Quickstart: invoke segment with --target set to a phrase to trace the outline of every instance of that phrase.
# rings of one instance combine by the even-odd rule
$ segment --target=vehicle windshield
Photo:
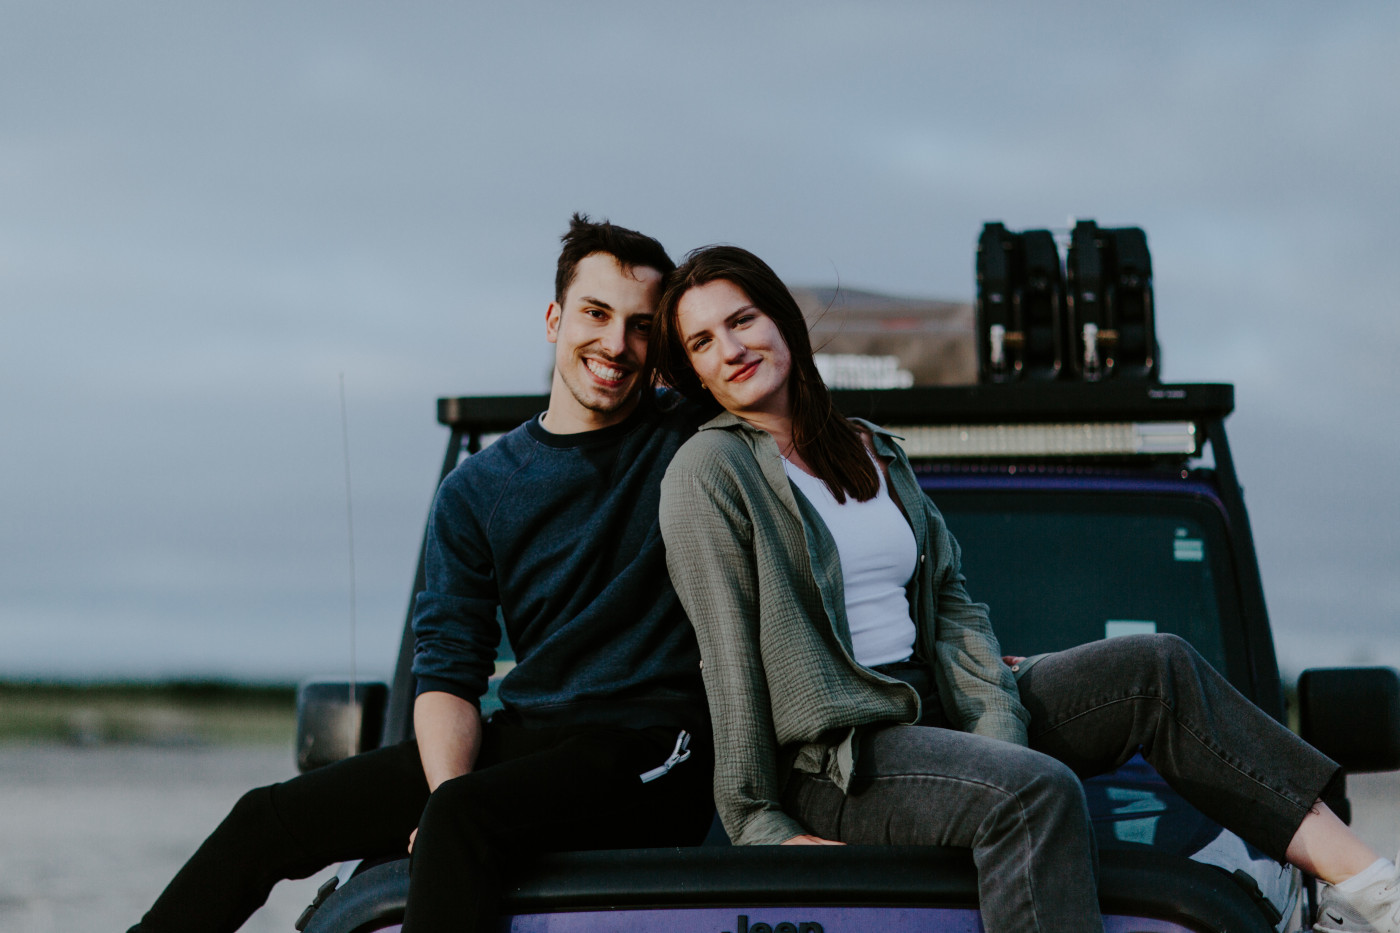
[[[1231,650],[1221,622],[1236,612],[1223,520],[1208,501],[1101,492],[1059,493],[1018,490],[1013,493],[935,490],[931,494],[961,547],[968,592],[975,601],[987,603],[995,632],[1006,654],[1029,655],[1062,649],[1101,638],[1145,632],[1175,633],[1187,639],[1214,667],[1229,672]]]

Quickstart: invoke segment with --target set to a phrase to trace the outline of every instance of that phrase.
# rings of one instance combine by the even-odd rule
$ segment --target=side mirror
[[[1316,668],[1304,671],[1299,679],[1298,692],[1301,736],[1316,748],[1335,760],[1350,773],[1400,770],[1400,673],[1389,667]]]
[[[355,684],[353,702],[351,696],[351,684],[346,682],[308,681],[300,685],[297,696],[297,721],[296,762],[299,771],[305,772],[379,746],[388,695],[388,686],[377,682]]]

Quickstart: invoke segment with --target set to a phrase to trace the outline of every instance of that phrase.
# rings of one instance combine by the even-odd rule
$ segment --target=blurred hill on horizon
[[[838,286],[803,286],[790,289],[809,326],[812,343],[823,378],[832,388],[899,388],[914,385],[955,385],[976,383],[977,375],[973,306],[970,302],[916,297],[902,297]]]
[[[217,745],[278,744],[291,748],[295,737],[296,686],[288,684],[243,684],[231,681],[104,682],[15,681],[0,681],[0,742],[60,742],[78,746],[125,744],[171,747]]]

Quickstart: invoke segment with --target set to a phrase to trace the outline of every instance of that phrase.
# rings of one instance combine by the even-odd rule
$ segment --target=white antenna
[[[350,467],[350,451],[348,437],[348,422],[344,373],[339,373],[339,382],[345,479],[348,543],[350,650],[349,694],[349,714],[347,718],[347,727],[350,731],[350,747],[352,754],[359,751],[360,727],[359,718],[356,714],[357,709],[356,660],[356,589],[351,476]]]

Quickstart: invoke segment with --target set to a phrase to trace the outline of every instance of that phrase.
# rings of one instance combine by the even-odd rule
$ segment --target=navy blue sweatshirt
[[[430,519],[426,555],[426,589],[417,596],[414,618],[416,692],[445,691],[476,704],[484,693],[499,643],[498,605],[517,663],[500,684],[499,696],[507,713],[525,725],[606,725],[708,728],[695,636],[669,581],[657,516],[660,481],[671,458],[705,415],[671,395],[644,401],[626,421],[602,430],[567,435],[550,434],[536,417],[460,464],[440,485]]]

